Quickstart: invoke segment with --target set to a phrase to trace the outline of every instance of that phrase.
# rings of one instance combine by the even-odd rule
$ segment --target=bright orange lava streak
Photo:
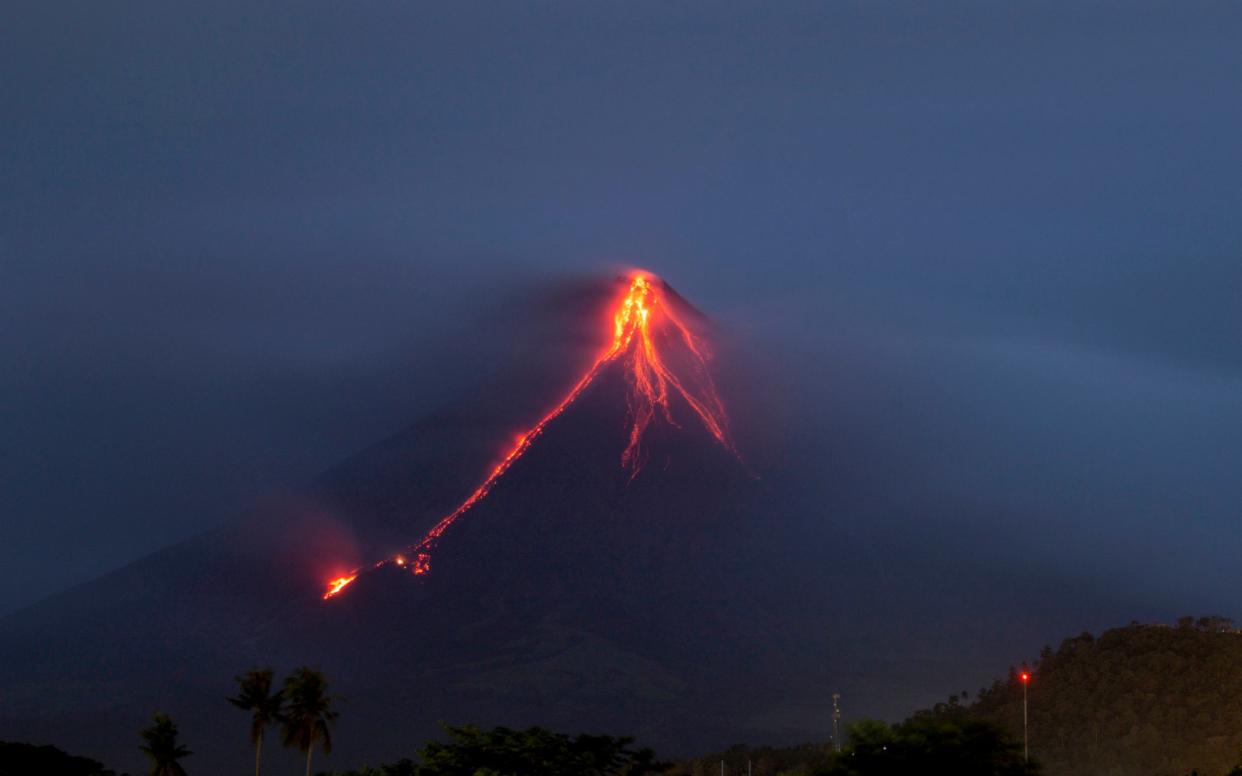
[[[323,597],[325,600],[335,596],[339,593],[347,586],[357,578],[357,570],[349,575],[337,578],[329,582],[329,586]]]
[[[532,445],[550,423],[563,413],[594,380],[606,364],[623,358],[630,390],[628,400],[632,423],[628,443],[621,456],[621,464],[635,476],[642,467],[641,443],[644,433],[658,413],[674,426],[670,402],[671,391],[682,397],[717,441],[732,453],[738,455],[728,435],[727,416],[707,368],[708,355],[700,342],[680,320],[669,306],[661,304],[654,282],[645,274],[635,274],[631,279],[628,292],[615,308],[612,341],[558,404],[522,435],[477,488],[452,512],[435,524],[421,540],[401,554],[374,564],[378,568],[392,562],[404,567],[408,556],[414,559],[409,568],[415,576],[430,572],[430,551],[435,543],[456,520],[487,496],[496,483]],[[685,385],[662,359],[653,336],[653,320],[658,316],[671,326],[676,336],[691,355],[696,384]],[[360,570],[356,569],[348,575],[331,581],[324,598],[333,598],[358,577]]]

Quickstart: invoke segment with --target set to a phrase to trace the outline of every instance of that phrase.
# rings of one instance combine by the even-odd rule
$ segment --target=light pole
[[[1023,688],[1023,727],[1024,749],[1024,762],[1029,761],[1028,713],[1028,687],[1030,679],[1030,673],[1024,670],[1019,675]]]

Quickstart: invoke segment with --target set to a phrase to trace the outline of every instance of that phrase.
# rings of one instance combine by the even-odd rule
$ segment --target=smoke
[[[766,392],[785,397],[779,424],[784,431],[774,475],[809,486],[798,529],[821,537],[824,545],[849,546],[868,559],[879,583],[927,560],[961,575],[976,573],[1014,591],[1080,589],[1077,598],[1039,604],[1066,632],[1210,607],[1229,608],[1228,588],[1242,581],[1226,541],[1231,503],[1242,495],[1226,461],[1235,460],[1242,421],[1235,377],[1191,360],[1154,358],[1127,348],[1104,348],[1100,340],[1028,334],[1004,325],[992,330],[963,330],[959,314],[923,308],[918,326],[874,318],[849,301],[814,308],[771,307],[756,312],[747,331],[748,345],[780,387]],[[956,617],[969,616],[965,603]]]

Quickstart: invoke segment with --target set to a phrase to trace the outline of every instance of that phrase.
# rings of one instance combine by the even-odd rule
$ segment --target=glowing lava
[[[328,588],[323,597],[325,600],[334,596],[341,592],[347,586],[356,579],[358,575],[357,570],[349,575],[337,578],[329,582]]]
[[[623,363],[628,387],[627,399],[631,424],[626,447],[621,454],[621,466],[629,470],[631,478],[638,474],[644,462],[642,442],[645,433],[657,416],[677,427],[669,401],[673,395],[680,396],[721,446],[738,456],[729,435],[727,414],[706,366],[710,355],[704,343],[683,323],[674,309],[661,298],[656,279],[638,272],[631,277],[626,294],[615,303],[611,341],[561,400],[526,432],[518,436],[511,450],[494,466],[479,486],[452,512],[444,517],[418,542],[392,558],[375,563],[374,569],[393,563],[419,576],[430,572],[431,549],[454,522],[487,496],[493,487],[553,421],[573,403],[609,363]],[[358,569],[330,582],[324,599],[335,597],[362,572]],[[662,354],[662,347],[681,350],[679,370],[688,376],[681,379]]]

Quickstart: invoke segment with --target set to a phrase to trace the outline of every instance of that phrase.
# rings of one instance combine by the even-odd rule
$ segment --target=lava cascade
[[[642,443],[646,431],[658,417],[676,427],[670,402],[674,396],[680,396],[717,443],[741,459],[729,434],[727,413],[706,365],[711,356],[703,340],[696,336],[662,295],[663,283],[647,273],[632,274],[625,292],[613,305],[611,336],[594,361],[557,404],[525,432],[519,435],[511,448],[461,504],[432,527],[422,539],[397,555],[379,561],[367,569],[359,568],[328,582],[324,600],[337,596],[362,573],[393,564],[420,576],[431,571],[431,551],[450,526],[485,497],[518,459],[522,457],[544,430],[588,388],[608,364],[622,364],[627,384],[628,417],[630,425],[627,444],[620,456],[621,466],[629,471],[631,479],[639,473],[645,461]],[[679,343],[683,362],[676,371],[661,346]]]

